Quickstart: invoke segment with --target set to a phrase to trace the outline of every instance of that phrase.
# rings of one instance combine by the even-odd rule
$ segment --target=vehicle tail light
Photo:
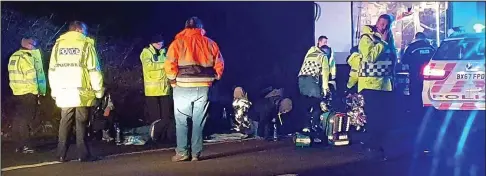
[[[446,78],[447,78],[450,73],[450,71],[448,71],[441,69],[431,68],[430,64],[427,64],[423,69],[422,75],[423,73],[424,80],[442,80]]]

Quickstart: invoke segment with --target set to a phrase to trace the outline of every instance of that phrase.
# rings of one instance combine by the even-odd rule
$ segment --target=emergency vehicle
[[[484,26],[479,25],[475,25],[476,33],[467,33],[451,34],[448,38],[441,42],[440,46],[429,62],[423,69],[422,73],[424,80],[424,84],[422,93],[423,107],[432,107],[437,110],[485,110],[485,39]]]

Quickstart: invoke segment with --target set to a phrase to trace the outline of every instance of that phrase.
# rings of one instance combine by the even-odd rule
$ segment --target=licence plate
[[[459,73],[456,75],[456,79],[459,80],[484,80],[485,78],[485,73]]]

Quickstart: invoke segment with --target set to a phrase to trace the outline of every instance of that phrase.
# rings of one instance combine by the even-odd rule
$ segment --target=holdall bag
[[[295,144],[296,147],[300,147],[302,148],[306,147],[310,147],[312,143],[312,139],[310,133],[310,129],[306,128],[305,128],[301,131],[303,132],[298,132],[294,135],[293,140]]]
[[[340,146],[349,145],[349,141],[348,134],[350,127],[350,118],[344,113],[335,112],[329,111],[330,112],[326,112],[321,115],[321,120],[324,131],[325,129],[325,134],[327,137],[328,143],[335,146]]]

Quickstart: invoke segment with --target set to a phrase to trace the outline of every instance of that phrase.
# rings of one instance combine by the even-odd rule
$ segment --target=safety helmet
[[[194,16],[190,18],[185,22],[185,28],[203,28],[203,24],[201,20],[197,17]]]

